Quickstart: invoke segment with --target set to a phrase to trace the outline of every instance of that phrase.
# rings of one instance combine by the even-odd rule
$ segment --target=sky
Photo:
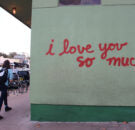
[[[25,53],[29,56],[30,56],[30,50],[31,34],[31,29],[29,28],[17,19],[2,8],[0,6],[0,52],[2,52],[8,54],[11,52],[16,52],[20,54]]]

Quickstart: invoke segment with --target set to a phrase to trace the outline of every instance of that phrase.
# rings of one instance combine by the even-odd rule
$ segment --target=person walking
[[[5,111],[7,112],[11,110],[12,110],[12,108],[8,106],[8,99],[7,101],[8,91],[7,93],[9,82],[12,82],[13,76],[12,70],[10,68],[10,64],[9,60],[5,60],[3,64],[2,69],[3,72],[5,77],[6,77],[5,82],[3,79],[4,83],[2,81],[0,84],[1,91],[0,102],[0,112],[2,107],[3,101],[5,106]],[[0,119],[3,119],[3,116],[0,115]]]

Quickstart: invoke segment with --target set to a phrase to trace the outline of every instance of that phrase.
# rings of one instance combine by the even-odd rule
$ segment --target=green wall
[[[33,0],[32,3],[32,7],[33,9],[37,8],[50,7],[57,7],[58,5],[58,0]]]
[[[120,111],[119,106],[135,106],[135,94],[134,96],[135,88],[135,79],[134,81],[135,73],[135,67],[131,66],[124,67],[122,66],[109,66],[107,61],[101,59],[101,52],[98,47],[99,43],[110,45],[108,43],[117,43],[121,44],[127,42],[129,43],[120,51],[115,50],[108,52],[107,58],[114,57],[128,57],[130,58],[135,56],[135,36],[134,38],[135,32],[135,6],[126,5],[124,6],[117,5],[119,6],[79,6],[57,7],[58,0],[53,3],[49,2],[40,0],[40,2],[33,0],[32,21],[32,34],[31,57],[31,89],[30,96],[32,107],[32,120],[44,120],[48,121],[49,119],[45,118],[44,114],[39,114],[42,119],[36,116],[36,112],[39,112],[41,107],[43,113],[44,109],[49,113],[50,117],[54,117],[46,108],[46,104],[54,105],[53,110],[55,113],[55,105],[65,106],[69,105],[71,112],[74,111],[73,107],[78,105],[83,107],[87,106],[89,112],[94,112],[90,110],[92,106],[113,106]],[[66,54],[59,57],[59,53],[63,51],[63,39],[68,38],[70,46],[76,46],[78,45],[86,47],[87,44],[91,44],[94,51],[94,53],[89,54],[87,53],[79,54],[77,53],[72,55],[70,54]],[[76,61],[78,56],[82,56],[85,58],[89,57],[89,58],[93,57],[97,58],[94,61],[92,66],[88,68],[86,66],[80,67],[78,66],[79,62]],[[53,56],[49,55],[45,55],[48,50],[52,39],[54,39],[53,47],[52,51],[56,54]],[[63,118],[70,113],[65,107],[61,110],[67,112],[62,116]],[[87,120],[87,117],[85,121],[100,121],[100,117],[96,120],[92,118]],[[131,113],[134,114],[133,108],[130,114],[130,107],[124,111],[129,111],[129,117]],[[118,115],[114,118],[110,116],[110,120],[118,120]],[[80,113],[80,111],[76,111],[76,114],[72,114],[73,117]],[[60,121],[65,121],[61,118]],[[81,121],[81,116],[79,117],[80,121]],[[56,118],[52,120],[57,121]],[[67,120],[70,121],[71,117]],[[83,115],[84,119],[86,116]],[[52,8],[47,8],[50,6]],[[39,103],[39,107],[37,106]]]
[[[31,107],[31,120],[48,121],[54,122],[58,121],[67,122],[88,122],[88,121],[92,122],[103,121],[101,122],[110,121],[116,121],[121,122],[125,121],[130,122],[135,121],[135,107],[116,107],[94,106],[84,106],[58,105],[48,105],[42,104],[38,105],[36,104],[32,104]]]
[[[135,4],[135,0],[102,0],[102,4],[105,5],[126,5]]]

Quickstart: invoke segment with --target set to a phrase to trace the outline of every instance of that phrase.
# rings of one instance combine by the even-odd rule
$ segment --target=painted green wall
[[[41,105],[33,104],[31,106],[31,120],[37,121],[35,120],[42,121],[49,121],[54,122],[58,121],[67,122],[88,122],[88,121],[92,122],[103,121],[101,122],[110,121],[116,121],[121,122],[126,121],[128,122],[135,121],[135,107],[115,107],[109,106],[111,107],[99,106],[84,106],[58,105],[47,105],[39,104]]]
[[[134,108],[135,104],[135,79],[134,81],[135,73],[135,67],[123,67],[109,66],[105,60],[101,60],[100,56],[101,54],[98,47],[98,43],[121,43],[128,42],[128,45],[120,51],[108,51],[108,57],[135,57],[135,18],[135,6],[130,4],[134,4],[134,0],[124,1],[126,0],[102,0],[102,5],[96,6],[78,6],[58,7],[58,0],[33,0],[32,19],[32,33],[31,56],[31,86],[30,91],[31,113],[31,120],[48,121],[135,121],[135,112]],[[81,55],[80,54],[66,55],[61,56],[57,55],[63,50],[63,41],[66,37],[70,40],[70,45],[78,46],[76,45],[86,46],[89,42],[92,46],[92,50],[96,51],[92,54],[85,53]],[[89,68],[84,67],[80,68],[76,59],[78,56],[91,57],[96,57],[93,66]],[[52,39],[54,39],[54,45],[52,50],[56,54],[53,56],[45,55],[48,49]],[[118,6],[109,6],[115,4]],[[102,6],[104,5],[110,5],[108,6]]]
[[[33,0],[32,3],[32,7],[35,8],[52,7],[54,7],[58,6],[59,0]],[[135,4],[135,0],[101,0],[101,4],[104,5],[128,5]]]
[[[128,42],[129,44],[120,51],[109,52],[108,57],[118,56],[121,57],[131,57],[135,56],[135,36],[134,38],[135,32],[135,6],[71,6],[69,7],[47,8],[43,8],[33,9],[32,24],[32,39],[31,76],[31,103],[40,104],[52,104],[75,105],[93,105],[120,106],[135,106],[135,93],[134,95],[135,87],[135,79],[134,81],[135,73],[133,67],[119,67],[109,66],[105,60],[101,60],[100,57],[101,53],[98,48],[98,43],[117,43],[115,42],[121,43]],[[91,57],[95,56],[96,58],[92,67],[88,68],[85,67],[79,68],[76,59],[79,54],[58,56],[58,53],[62,51],[63,45],[63,41],[66,37],[70,40],[70,45],[76,45],[78,44],[87,46],[88,42],[92,44],[92,49],[96,51],[92,54],[85,53],[81,56],[87,57]],[[48,56],[44,54],[48,51],[49,46],[51,42],[51,39],[55,39],[53,51],[57,54],[54,56]]]
[[[102,4],[105,5],[124,5],[127,4],[125,5],[131,4],[135,4],[135,0],[102,0]]]
[[[32,7],[33,9],[36,8],[51,7],[57,7],[58,6],[58,2],[60,1],[56,0],[32,0]]]

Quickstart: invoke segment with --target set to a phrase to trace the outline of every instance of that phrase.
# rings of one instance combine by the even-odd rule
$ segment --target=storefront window
[[[101,0],[59,0],[60,5],[97,5],[101,4]]]

